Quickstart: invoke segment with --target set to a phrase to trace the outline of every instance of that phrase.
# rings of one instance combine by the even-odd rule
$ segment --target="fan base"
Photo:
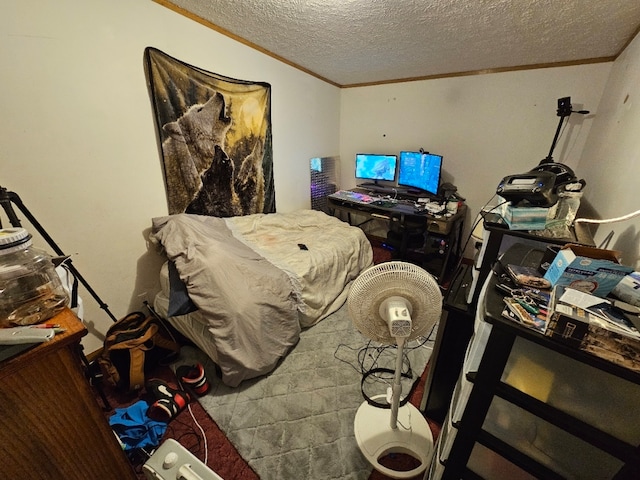
[[[390,425],[391,410],[375,407],[364,401],[357,410],[354,422],[354,430],[357,443],[362,453],[376,470],[392,478],[401,479],[411,478],[425,471],[431,459],[433,452],[433,436],[426,420],[418,409],[409,403],[399,407],[397,429],[392,429]],[[420,465],[412,470],[404,471],[399,471],[386,467],[380,463],[380,459],[392,453],[407,454],[420,461]],[[373,398],[375,400],[386,397],[381,395]]]

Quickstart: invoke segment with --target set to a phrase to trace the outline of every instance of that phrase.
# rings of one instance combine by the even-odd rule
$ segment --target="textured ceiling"
[[[472,72],[612,60],[631,40],[640,28],[640,0],[266,0],[155,0],[155,1],[312,74],[340,86],[346,86],[441,76]]]

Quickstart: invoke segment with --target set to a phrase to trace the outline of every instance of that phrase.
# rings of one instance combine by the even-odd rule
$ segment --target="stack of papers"
[[[634,371],[640,372],[640,333],[633,323],[640,324],[634,316],[627,314],[617,307],[612,301],[573,289],[557,285],[553,290],[545,335],[558,341]]]
[[[621,311],[613,306],[610,301],[581,291],[570,288],[565,288],[558,300],[553,310],[562,313],[571,314],[574,308],[578,308],[583,310],[589,314],[588,319],[590,323],[595,323],[609,330],[625,335],[635,337],[640,339],[640,333],[626,315]]]

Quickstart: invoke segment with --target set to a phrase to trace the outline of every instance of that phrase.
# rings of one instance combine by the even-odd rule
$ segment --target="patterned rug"
[[[298,478],[323,480],[334,479],[367,480],[373,470],[358,448],[353,431],[355,412],[364,399],[360,389],[361,367],[370,368],[374,359],[379,367],[394,368],[395,348],[368,348],[359,359],[359,352],[369,341],[353,328],[344,305],[339,311],[312,327],[302,332],[299,342],[270,375],[243,382],[238,388],[230,388],[221,383],[215,373],[215,365],[196,348],[183,347],[180,363],[202,362],[212,383],[212,391],[198,400],[242,456],[262,480]],[[416,341],[410,343],[406,351],[412,377],[404,381],[402,394],[406,395],[424,370],[430,356],[432,343],[421,346]],[[385,384],[376,382],[366,394],[370,396],[387,392]]]

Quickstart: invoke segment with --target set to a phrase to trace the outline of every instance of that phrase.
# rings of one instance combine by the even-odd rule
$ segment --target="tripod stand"
[[[16,205],[38,232],[47,242],[57,255],[64,256],[64,253],[26,207],[18,195],[14,192],[8,191],[5,187],[0,187],[0,202],[10,222],[13,227],[22,227],[21,223],[14,210],[12,203]],[[115,322],[117,320],[110,310],[84,278],[73,265],[70,258],[65,263],[69,270],[88,291],[100,306],[109,316]],[[0,227],[2,226],[0,221]]]
[[[16,193],[9,191],[5,188],[0,186],[0,203],[13,227],[22,227],[21,222],[14,210],[12,204],[15,204],[38,232],[42,236],[58,256],[66,256],[60,248],[42,226],[30,212]],[[118,321],[108,307],[73,265],[71,259],[65,261],[66,266],[75,278],[83,285],[96,301],[100,307],[106,312],[113,322]],[[87,370],[87,374],[91,377],[104,403],[106,410],[110,409],[108,400],[97,383],[98,381],[91,372],[91,367],[80,344],[80,357],[84,365]],[[2,224],[0,220],[0,228]]]

